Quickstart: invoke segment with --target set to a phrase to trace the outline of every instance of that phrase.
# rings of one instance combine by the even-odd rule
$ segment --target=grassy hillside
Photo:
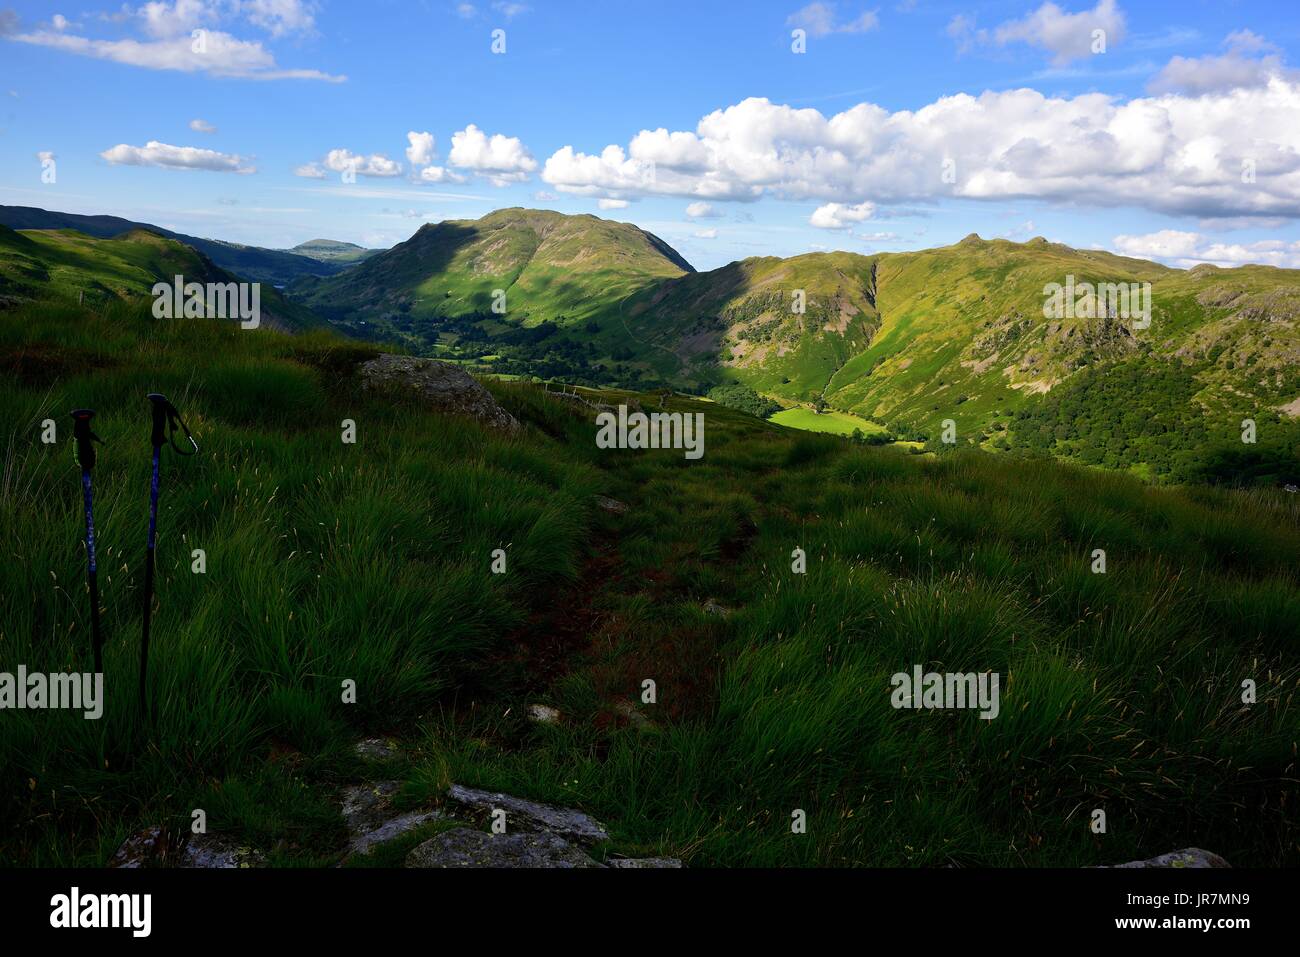
[[[83,302],[90,305],[147,297],[157,281],[173,282],[176,275],[184,276],[186,282],[213,283],[241,281],[187,245],[144,230],[135,230],[110,239],[95,238],[73,230],[27,230],[19,232],[0,225],[0,310],[31,301]],[[321,325],[321,321],[302,305],[288,301],[265,282],[260,288],[261,322],[282,330],[297,331]]]
[[[296,255],[303,256],[325,263],[349,265],[362,261],[382,251],[377,249],[369,249],[350,243],[318,238],[298,245],[287,251]]]
[[[351,265],[346,258],[331,258],[288,250],[277,250],[184,235],[152,224],[136,222],[113,216],[91,216],[50,211],[32,207],[0,206],[0,224],[14,230],[73,230],[101,239],[111,239],[126,233],[142,230],[179,241],[203,254],[218,266],[249,280],[282,287],[303,275],[331,275]]]
[[[331,280],[300,280],[289,294],[330,319],[339,328],[355,337],[399,342],[412,352],[464,363],[478,371],[517,376],[530,375],[584,384],[611,383],[649,388],[667,382],[621,317],[621,304],[627,298],[664,280],[690,272],[692,267],[662,240],[633,226],[588,216],[568,216],[550,211],[503,209],[475,221],[448,221],[424,226],[410,239]],[[503,312],[494,311],[495,290],[504,290]]]
[[[100,865],[135,828],[207,810],[209,829],[266,849],[273,865],[333,864],[346,841],[334,794],[362,773],[350,744],[366,732],[392,733],[411,750],[396,770],[410,804],[435,800],[449,780],[583,807],[611,825],[610,852],[672,852],[692,864],[1071,865],[1114,863],[1195,843],[1242,865],[1300,864],[1296,795],[1300,502],[1282,491],[1170,490],[1065,465],[964,452],[926,459],[781,429],[717,404],[670,397],[667,409],[705,414],[706,455],[693,463],[676,451],[598,450],[589,413],[526,384],[493,384],[497,396],[527,427],[514,438],[357,391],[350,373],[366,348],[205,322],[167,323],[113,301],[97,310],[46,304],[0,314],[0,356],[21,357],[21,374],[0,377],[0,421],[8,424],[0,486],[0,645],[3,661],[51,671],[86,667],[89,659],[80,487],[69,457],[67,410],[92,405],[104,444],[96,476],[108,700],[101,722],[62,712],[10,712],[0,724],[0,862]],[[166,391],[184,411],[204,450],[195,459],[164,458],[152,691],[160,707],[156,729],[143,727],[133,709],[148,466],[146,391]],[[992,670],[1002,674],[1001,715],[892,709],[889,676],[917,665],[940,671]],[[561,723],[535,726],[523,717],[531,701],[558,707]],[[39,442],[44,417],[60,422],[59,445]],[[508,573],[491,574],[491,549],[507,550]],[[207,574],[191,573],[190,549],[207,550]],[[356,420],[358,444],[340,442],[341,419]],[[1090,833],[1092,808],[1107,811],[1106,834]],[[598,493],[625,501],[625,513],[600,509]],[[357,704],[340,701],[344,678],[357,681]],[[807,812],[807,834],[790,833],[793,810]],[[791,572],[794,548],[807,552],[807,574]],[[1107,573],[1092,573],[1095,548],[1107,550]],[[656,703],[640,703],[645,678],[657,683]],[[1243,680],[1257,683],[1258,701],[1242,703]]]

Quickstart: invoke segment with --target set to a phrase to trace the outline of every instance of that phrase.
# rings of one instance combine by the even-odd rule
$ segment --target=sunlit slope
[[[788,259],[772,257],[751,258],[708,272],[684,276],[626,302],[622,313],[634,337],[658,350],[648,356],[666,374],[689,382],[731,379],[742,381],[759,391],[794,399],[810,399],[820,394],[835,372],[869,345],[878,326],[875,265],[871,258],[844,252],[809,254]]]
[[[0,309],[31,301],[79,301],[92,305],[149,296],[158,281],[172,282],[181,275],[185,282],[212,283],[238,282],[240,278],[214,265],[210,259],[183,243],[140,229],[109,239],[96,238],[70,229],[16,231],[0,225]],[[286,301],[269,283],[260,284],[261,322],[291,332],[322,324],[307,308]]]
[[[411,321],[478,315],[498,322],[529,326],[548,320],[565,326],[608,312],[623,298],[645,286],[689,272],[691,268],[669,245],[632,225],[586,216],[570,216],[548,211],[506,208],[474,221],[449,221],[424,226],[410,239],[329,280],[302,280],[292,292],[305,303],[341,323]]]

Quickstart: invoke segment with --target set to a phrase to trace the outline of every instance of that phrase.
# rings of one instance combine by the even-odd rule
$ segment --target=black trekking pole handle
[[[96,459],[95,449],[93,443],[103,441],[90,429],[90,422],[96,413],[92,410],[86,409],[78,409],[71,413],[74,420],[74,426],[75,452],[77,461],[83,472],[89,472],[93,469]]]
[[[165,442],[169,442],[176,453],[183,455],[192,455],[198,452],[198,445],[176,408],[163,394],[151,393],[146,396],[152,404],[152,426],[151,443],[154,448],[160,448]],[[192,446],[191,450],[187,451],[175,443],[175,431],[179,427]]]

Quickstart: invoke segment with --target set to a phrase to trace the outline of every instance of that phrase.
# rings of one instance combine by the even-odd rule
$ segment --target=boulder
[[[457,828],[444,832],[417,846],[407,855],[406,866],[410,868],[597,868],[602,866],[577,847],[555,834],[549,832],[493,834],[467,828]]]
[[[260,851],[217,835],[175,835],[158,826],[152,826],[133,835],[123,842],[110,861],[108,867],[130,869],[146,867],[174,867],[198,869],[233,869],[265,866],[266,858]]]
[[[466,372],[454,365],[433,359],[384,354],[362,364],[359,373],[363,389],[413,394],[426,406],[437,411],[472,417],[492,428],[507,432],[520,430],[520,423],[498,403],[488,390]]]
[[[453,784],[448,791],[448,797],[451,801],[489,816],[494,808],[505,810],[508,830],[548,832],[565,839],[588,845],[607,840],[608,835],[603,825],[581,811],[538,803],[504,794],[468,788]]]
[[[678,869],[684,867],[680,859],[661,857],[653,858],[616,858],[607,860],[606,865],[611,868],[620,869]]]
[[[1194,869],[1217,868],[1231,868],[1230,864],[1216,854],[1199,848],[1190,847],[1161,855],[1150,859],[1115,865],[1116,868],[1185,868]]]

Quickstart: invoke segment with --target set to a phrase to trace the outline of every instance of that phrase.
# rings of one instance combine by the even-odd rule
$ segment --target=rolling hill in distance
[[[280,327],[300,330],[324,322],[347,334],[458,363],[479,374],[537,377],[584,385],[674,389],[700,394],[727,384],[749,391],[768,408],[831,410],[884,426],[891,438],[936,444],[945,423],[952,423],[959,445],[1051,455],[1158,479],[1259,478],[1293,481],[1300,436],[1300,271],[1257,266],[1184,270],[1095,250],[1079,250],[1038,238],[1022,243],[972,236],[947,247],[904,253],[817,252],[789,258],[753,257],[699,273],[665,241],[637,227],[592,216],[511,207],[480,218],[424,225],[408,240],[382,252],[321,238],[283,252],[200,240],[121,220],[3,207],[0,219],[57,226],[8,231],[0,239],[0,295],[40,298],[40,286],[145,294],[153,276],[169,279],[189,246],[202,257],[189,263],[200,275],[218,269],[249,279],[294,273],[284,296],[270,299]],[[1123,315],[1094,296],[1075,295],[1064,315],[1045,316],[1046,293],[1056,284],[1081,289],[1084,284],[1127,284],[1137,296]],[[1253,447],[1243,448],[1240,435],[1245,419],[1260,433]]]
[[[64,301],[102,307],[112,302],[147,297],[157,281],[173,282],[174,276],[183,275],[187,282],[226,284],[241,278],[214,264],[204,253],[180,241],[167,238],[143,228],[134,228],[112,238],[97,238],[72,229],[16,231],[0,224],[0,310],[30,301]],[[285,299],[274,287],[264,283],[260,291],[261,321],[281,331],[299,332],[322,325],[322,321],[305,307]]]
[[[14,230],[39,230],[72,229],[93,237],[110,239],[134,230],[143,230],[182,242],[204,254],[215,264],[248,280],[283,286],[302,275],[330,275],[374,252],[351,244],[325,240],[313,240],[291,250],[271,249],[185,235],[154,225],[111,216],[92,216],[49,211],[33,207],[0,205],[0,224]]]

